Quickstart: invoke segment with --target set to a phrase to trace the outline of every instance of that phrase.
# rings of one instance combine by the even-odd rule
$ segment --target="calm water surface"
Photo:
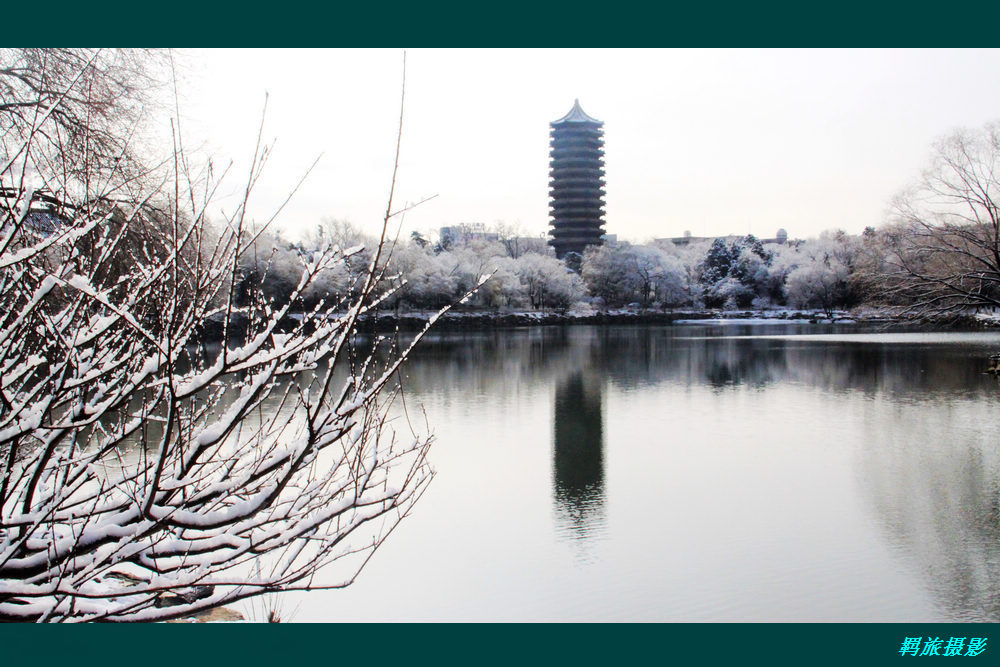
[[[1000,383],[983,372],[988,354],[1000,350],[1000,334],[865,333],[858,327],[731,324],[635,327],[554,327],[434,335],[419,348],[408,367],[407,400],[412,415],[421,404],[437,439],[431,454],[438,474],[422,500],[349,589],[286,598],[282,606],[299,621],[1000,621]]]

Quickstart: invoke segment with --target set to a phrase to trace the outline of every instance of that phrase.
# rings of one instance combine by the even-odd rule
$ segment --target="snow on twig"
[[[327,273],[361,250],[328,246],[301,261],[290,301],[278,306],[240,272],[240,259],[260,236],[245,225],[246,205],[269,151],[259,145],[237,213],[217,229],[203,215],[218,184],[183,182],[193,172],[178,137],[172,175],[150,175],[151,190],[137,193],[130,206],[120,202],[123,181],[102,172],[85,185],[48,158],[32,166],[63,200],[56,228],[41,237],[30,234],[25,223],[39,201],[12,160],[1,163],[0,192],[14,199],[0,210],[0,606],[0,619],[35,621],[145,621],[175,618],[264,593],[346,586],[420,496],[433,475],[427,460],[428,437],[398,442],[389,428],[390,391],[407,350],[385,357],[380,347],[362,348],[354,341],[358,316],[385,299],[378,281],[380,247],[353,295],[291,318],[292,308]],[[48,108],[38,124],[44,132],[55,117]],[[217,347],[210,341],[220,322],[223,333]],[[37,156],[30,142],[22,153]]]

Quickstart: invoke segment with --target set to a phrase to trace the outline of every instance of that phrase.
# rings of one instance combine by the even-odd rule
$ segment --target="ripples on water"
[[[858,327],[712,324],[665,327],[559,327],[434,335],[419,347],[407,370],[407,404],[422,404],[437,438],[432,455],[438,474],[428,493],[351,589],[302,597],[298,620],[432,620],[895,621],[1000,620],[1000,428],[996,417],[1000,385],[984,372],[987,354],[1000,350],[1000,334],[862,332]]]

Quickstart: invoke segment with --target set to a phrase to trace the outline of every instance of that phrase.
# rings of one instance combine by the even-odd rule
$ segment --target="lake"
[[[411,420],[429,424],[436,437],[431,456],[437,475],[422,500],[348,589],[284,597],[280,607],[293,621],[1000,621],[1000,382],[984,373],[989,353],[1000,351],[1000,333],[886,333],[849,325],[707,323],[670,326],[568,326],[432,334],[418,348],[407,367],[406,398]]]

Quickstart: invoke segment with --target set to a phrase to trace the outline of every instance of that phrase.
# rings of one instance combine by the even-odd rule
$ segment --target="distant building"
[[[737,235],[727,235],[719,237],[714,236],[706,237],[698,237],[692,236],[690,232],[686,231],[684,236],[678,237],[655,238],[653,242],[664,243],[672,243],[677,246],[685,246],[693,243],[706,242],[711,242],[719,238],[730,240],[738,238]]]
[[[783,245],[787,243],[788,239],[788,232],[783,228],[778,229],[774,238],[764,238],[760,239],[761,242],[767,244],[779,244]]]
[[[664,243],[669,242],[679,246],[683,246],[704,241],[711,242],[719,238],[723,238],[729,240],[733,240],[740,237],[740,235],[732,235],[705,237],[696,237],[692,236],[690,231],[685,231],[683,237],[670,237],[653,239],[654,241]],[[759,239],[762,243],[769,244],[786,244],[788,240],[788,233],[784,228],[778,230],[774,238],[765,238]]]
[[[509,255],[515,259],[527,253],[547,254],[551,253],[551,249],[545,236],[520,236],[503,239],[500,241],[505,247]]]
[[[601,245],[603,232],[604,198],[603,122],[586,115],[577,99],[571,110],[563,117],[550,123],[550,189],[551,243],[559,259],[571,252],[582,253],[587,245]]]
[[[457,225],[441,227],[439,231],[440,242],[442,246],[448,247],[454,245],[462,245],[474,240],[493,241],[499,241],[499,233],[487,231],[484,223],[462,223]]]

